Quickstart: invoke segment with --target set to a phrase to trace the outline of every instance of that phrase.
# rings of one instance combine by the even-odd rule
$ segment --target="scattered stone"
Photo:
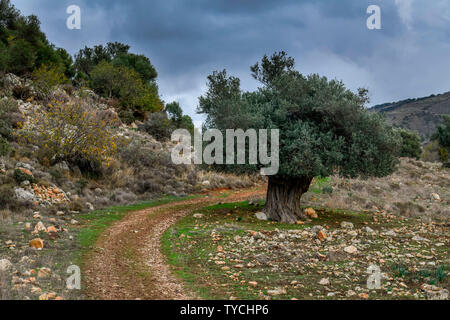
[[[415,236],[411,239],[418,242],[424,241],[425,242],[430,242],[430,240],[419,236]]]
[[[268,220],[267,215],[263,212],[258,212],[256,213],[255,214],[255,215],[258,220],[262,220],[264,221]]]
[[[432,200],[439,201],[441,200],[439,194],[435,193],[432,193],[431,196]]]
[[[51,274],[51,269],[45,267],[41,268],[38,272],[37,277],[40,278],[46,278],[50,276]]]
[[[202,182],[202,185],[205,186],[210,186],[210,181],[206,180]]]
[[[87,204],[85,204],[88,209],[88,210],[93,211],[94,211],[94,207],[91,203],[87,202],[85,203]]]
[[[362,229],[367,233],[371,234],[375,233],[375,231],[369,227],[367,226]]]
[[[346,253],[353,254],[357,252],[358,251],[356,247],[352,245],[350,246],[348,246],[344,248],[344,250]]]
[[[329,279],[327,278],[322,278],[319,282],[320,285],[329,285],[330,283]]]
[[[311,208],[306,208],[304,211],[305,215],[309,217],[309,218],[316,219],[318,218],[318,216],[316,212],[313,208],[309,207]]]
[[[276,296],[284,294],[286,294],[286,290],[283,288],[276,288],[278,289],[268,290],[267,293],[271,296]]]
[[[31,240],[29,244],[30,247],[39,250],[43,249],[44,245],[44,243],[42,239],[38,238]]]
[[[257,287],[258,285],[259,284],[255,281],[249,281],[248,284],[253,287]]]
[[[46,232],[49,233],[56,233],[58,232],[56,228],[57,227],[51,226],[47,228]]]
[[[320,241],[324,241],[327,237],[327,233],[326,233],[325,229],[323,229],[319,231],[317,235],[317,237]]]
[[[391,230],[388,231],[384,233],[386,236],[395,237],[397,236],[397,233],[395,231]]]
[[[44,224],[40,221],[35,225],[34,232],[36,235],[37,233],[46,231],[46,228]]]
[[[0,262],[0,272],[4,272],[10,270],[12,267],[12,263],[7,259],[1,259]]]
[[[73,219],[69,222],[71,223],[69,224],[76,225],[79,223],[77,220]]]
[[[353,223],[344,221],[342,221],[340,225],[342,227],[340,228],[347,229],[353,229],[354,226]]]
[[[434,285],[424,284],[421,287],[422,290],[425,291],[428,300],[447,300],[449,297],[449,293],[447,289],[440,288]]]
[[[196,213],[192,216],[197,219],[203,218],[204,215],[199,213]]]
[[[35,198],[34,194],[22,188],[16,188],[14,191],[14,193],[17,199],[28,202],[34,201],[35,199]]]
[[[369,297],[370,296],[366,293],[360,293],[359,296],[361,299],[368,299]]]

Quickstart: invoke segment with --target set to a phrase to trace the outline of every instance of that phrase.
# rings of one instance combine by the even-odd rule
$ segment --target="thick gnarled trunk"
[[[267,194],[266,197],[266,203],[264,211],[270,220],[288,223],[296,223],[298,220],[306,218],[301,208],[300,204],[301,196],[308,191],[312,178],[307,177],[294,179],[282,179],[275,177],[269,177]]]

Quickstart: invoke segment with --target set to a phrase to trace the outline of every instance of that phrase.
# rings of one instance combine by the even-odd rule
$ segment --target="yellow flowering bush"
[[[39,147],[39,158],[43,164],[53,165],[61,161],[66,161],[77,166],[80,162],[89,163],[94,163],[108,165],[110,159],[117,151],[118,138],[114,134],[110,128],[111,123],[101,119],[95,111],[89,108],[78,101],[72,101],[65,103],[53,101],[46,110],[36,110],[33,115],[25,124],[19,132],[19,136],[23,138],[26,142],[33,144]]]

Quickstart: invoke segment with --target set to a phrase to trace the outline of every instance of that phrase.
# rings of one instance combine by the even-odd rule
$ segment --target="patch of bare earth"
[[[265,192],[265,188],[259,188],[234,192],[226,197],[222,193],[214,192],[207,196],[163,205],[131,213],[121,220],[114,224],[102,234],[87,259],[83,271],[86,295],[92,299],[109,299],[118,300],[141,299],[194,299],[198,298],[192,293],[187,291],[176,277],[172,275],[163,255],[160,250],[160,244],[161,236],[168,227],[182,217],[196,209],[221,201],[236,202],[255,197],[262,197]]]

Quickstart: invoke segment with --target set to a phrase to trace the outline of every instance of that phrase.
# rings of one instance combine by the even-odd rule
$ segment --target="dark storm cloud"
[[[450,59],[448,55],[450,35],[450,3],[446,0],[425,1],[421,0],[287,0],[283,1],[265,0],[136,0],[132,1],[114,0],[38,0],[12,0],[14,4],[25,14],[35,13],[41,19],[43,28],[52,42],[74,53],[83,47],[110,41],[120,41],[132,45],[132,51],[147,55],[158,69],[160,90],[165,101],[180,100],[186,112],[199,119],[194,112],[198,97],[204,90],[207,75],[214,70],[225,68],[242,79],[244,89],[253,89],[257,85],[249,75],[249,66],[266,54],[279,50],[285,50],[296,59],[298,69],[305,73],[317,72],[332,78],[342,79],[352,90],[363,85],[371,90],[373,103],[378,103],[450,90],[450,78],[442,71],[450,68]],[[66,7],[72,4],[80,5],[82,12],[82,29],[78,31],[69,30],[65,27]],[[382,30],[371,31],[366,28],[366,9],[371,4],[379,4],[382,9]]]

